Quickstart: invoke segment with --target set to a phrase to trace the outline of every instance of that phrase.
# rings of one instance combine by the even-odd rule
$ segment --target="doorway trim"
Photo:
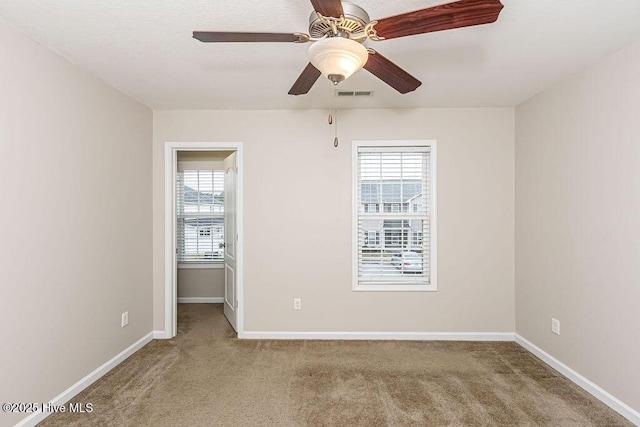
[[[177,166],[177,151],[235,151],[237,155],[237,165],[238,169],[236,201],[237,242],[236,253],[238,263],[236,280],[237,302],[237,330],[238,338],[242,338],[244,330],[243,289],[244,268],[243,245],[243,157],[242,142],[165,142],[164,151],[164,273],[164,338],[169,339],[175,337],[177,330],[177,273],[176,250],[176,236],[175,185]]]

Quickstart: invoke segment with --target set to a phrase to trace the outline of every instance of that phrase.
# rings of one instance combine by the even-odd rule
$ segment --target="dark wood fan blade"
[[[308,93],[308,92],[320,76],[321,72],[310,63],[309,63],[303,71],[289,91],[288,94],[293,95],[300,95]]]
[[[403,94],[413,91],[421,85],[422,83],[414,77],[383,56],[376,52],[370,50],[367,62],[363,67],[399,92]]]
[[[309,37],[305,34],[299,33],[268,33],[246,32],[227,32],[205,31],[194,31],[193,34],[194,38],[202,42],[307,42]]]
[[[374,27],[380,38],[388,39],[457,28],[491,23],[496,21],[503,6],[499,0],[461,0],[455,2],[415,11],[378,20]]]
[[[311,0],[314,10],[327,17],[335,17],[337,18],[344,14],[343,8],[340,0]]]

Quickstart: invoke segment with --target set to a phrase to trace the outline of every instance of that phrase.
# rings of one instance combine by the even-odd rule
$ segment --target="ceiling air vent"
[[[372,97],[374,93],[374,91],[350,91],[336,90],[335,95],[335,96],[340,97]]]

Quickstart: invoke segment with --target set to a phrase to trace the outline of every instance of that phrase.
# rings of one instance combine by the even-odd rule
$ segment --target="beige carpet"
[[[53,414],[39,425],[45,426],[425,426],[624,426],[632,424],[546,365],[515,343],[449,342],[238,340],[222,314],[222,305],[180,304],[178,336],[171,340],[153,341],[76,397],[73,402],[94,404],[94,411],[89,414]]]

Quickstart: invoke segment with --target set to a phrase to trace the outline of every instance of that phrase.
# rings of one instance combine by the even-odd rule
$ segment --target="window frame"
[[[412,292],[437,291],[437,140],[357,140],[352,143],[352,227],[352,291],[362,291],[369,292],[374,291],[391,292],[395,291],[404,292]],[[358,230],[359,208],[358,193],[358,149],[369,147],[373,148],[384,147],[430,147],[429,164],[430,176],[428,176],[430,187],[429,201],[424,203],[430,208],[428,213],[429,219],[429,284],[406,284],[402,283],[392,284],[360,284],[358,273]],[[381,240],[383,237],[381,232]]]

